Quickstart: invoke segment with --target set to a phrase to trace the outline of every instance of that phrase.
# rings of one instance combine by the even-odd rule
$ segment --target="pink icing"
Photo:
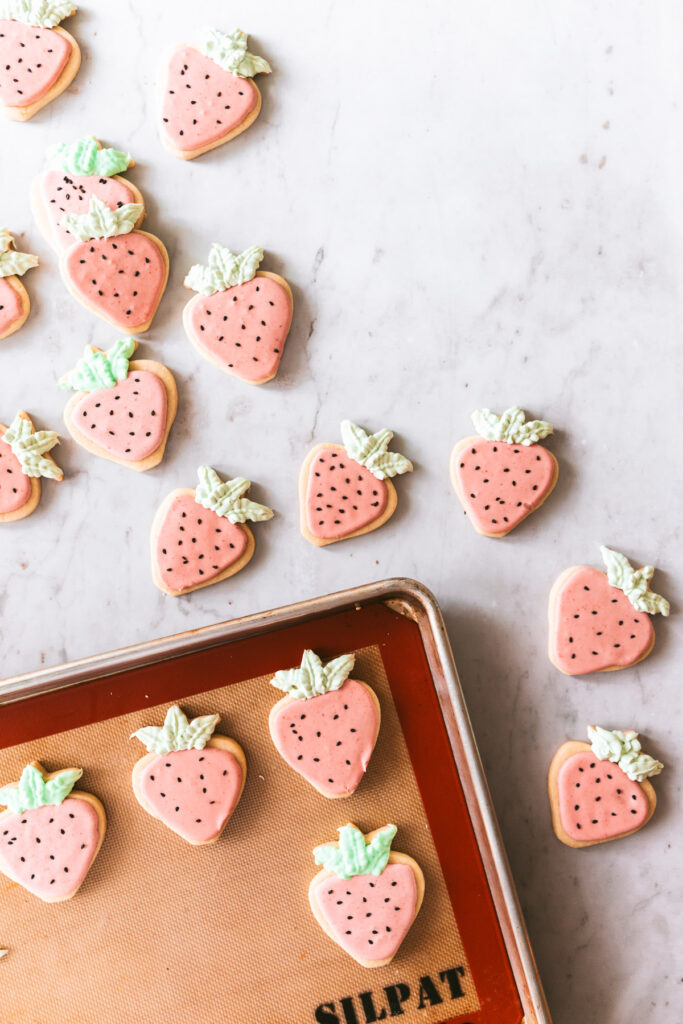
[[[238,802],[242,783],[242,770],[234,755],[225,749],[207,746],[202,750],[193,749],[158,755],[145,766],[140,777],[140,790],[145,800],[171,829],[187,840],[198,842],[207,842],[219,835]]]
[[[100,177],[96,175],[80,176],[68,175],[61,171],[49,170],[43,174],[40,185],[42,197],[52,226],[55,239],[61,248],[68,248],[77,240],[61,226],[61,221],[65,213],[83,214],[88,212],[90,199],[94,194],[113,210],[136,200],[132,190],[122,182],[110,177]]]
[[[32,491],[31,479],[23,473],[21,465],[11,449],[10,445],[0,437],[0,515],[13,512],[24,506],[30,498]],[[0,428],[0,436],[5,432]]]
[[[178,150],[189,151],[209,145],[228,134],[243,122],[256,105],[258,97],[257,91],[251,79],[238,77],[220,67],[217,63],[192,47],[186,46],[175,51],[170,60],[164,94],[162,117],[163,132],[170,143]]]
[[[320,539],[339,539],[374,522],[385,510],[388,498],[388,492],[385,482],[379,480],[367,469],[349,457],[345,450],[330,446],[316,456],[310,468],[306,497],[306,516],[309,532]]]
[[[135,461],[144,459],[158,449],[164,438],[167,420],[167,394],[163,382],[154,372],[141,370],[131,370],[127,378],[112,387],[88,393],[76,404],[71,413],[71,421],[79,431],[108,452],[126,460]]]
[[[18,292],[9,282],[7,278],[0,278],[0,335],[4,334],[23,314],[23,308],[21,298]]]
[[[359,875],[346,879],[331,876],[322,880],[315,889],[317,901],[339,945],[354,957],[368,961],[380,960],[393,956],[403,940],[414,918],[417,898],[417,889],[414,872],[408,864],[390,863],[379,876]]]
[[[258,276],[248,282],[208,296],[198,295],[191,305],[189,318],[194,336],[201,347],[218,359],[234,374],[248,381],[257,381],[274,375],[277,371],[288,332],[291,318],[291,303],[287,291],[278,282],[266,277]]]
[[[0,816],[0,867],[29,891],[41,897],[56,897],[65,896],[77,889],[85,877],[95,855],[99,839],[99,821],[97,812],[90,802],[69,796],[59,806],[47,805],[19,814],[4,814]]]
[[[26,107],[42,98],[56,82],[68,62],[71,52],[71,43],[60,34],[50,29],[31,26],[12,20],[0,20],[0,103],[6,106]]]
[[[139,327],[151,320],[163,292],[166,274],[166,266],[160,249],[152,238],[138,231],[106,239],[98,239],[74,243],[64,254],[65,270],[76,292],[90,305],[114,323],[128,329]]]
[[[356,680],[348,679],[338,690],[304,700],[299,699],[283,705],[271,723],[271,731],[278,750],[288,764],[306,779],[333,795],[346,795],[354,792],[363,777],[374,748],[379,722],[377,707],[367,688]]]
[[[461,450],[454,469],[468,514],[474,525],[483,532],[494,535],[506,533],[519,523],[542,502],[552,484],[555,473],[555,463],[551,454],[539,444],[526,446],[473,438],[471,445]]]
[[[575,841],[601,841],[630,831],[643,824],[649,814],[649,802],[641,786],[632,780],[614,763],[597,759],[593,752],[589,750],[572,755],[562,765],[558,774],[558,789],[561,824],[568,835]]]
[[[591,567],[578,567],[567,579],[557,595],[555,607],[555,621],[553,641],[555,662],[568,674],[578,675],[601,670],[613,666],[626,667],[640,659],[652,643],[653,629],[650,617],[645,613],[636,610],[623,592],[609,584],[605,574]]]
[[[230,520],[200,506],[190,494],[178,494],[169,504],[158,534],[155,547],[155,556],[158,573],[164,584],[172,590],[184,590],[211,579],[241,558],[247,548],[247,534],[239,524],[232,524]]]

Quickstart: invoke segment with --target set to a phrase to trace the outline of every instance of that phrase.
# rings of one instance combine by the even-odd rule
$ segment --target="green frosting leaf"
[[[57,773],[53,778],[46,781],[40,770],[30,763],[24,768],[19,784],[3,787],[0,791],[0,803],[16,814],[47,805],[60,805],[71,792],[76,782],[83,774],[82,769],[66,769]]]
[[[356,875],[367,874],[380,875],[387,865],[391,849],[391,843],[397,831],[396,825],[390,824],[376,834],[370,843],[366,845],[364,835],[354,825],[345,825],[339,829],[339,846],[327,844],[314,848],[315,863],[336,874],[339,878],[346,879]]]
[[[344,420],[341,424],[342,440],[350,458],[369,469],[376,478],[381,480],[411,471],[413,467],[411,462],[403,455],[387,451],[388,446],[394,435],[392,431],[384,429],[370,436],[360,427],[349,420]]]
[[[112,237],[127,234],[131,232],[142,212],[142,205],[138,203],[128,203],[112,211],[98,196],[91,196],[89,212],[85,214],[65,214],[61,221],[61,226],[81,241]]]
[[[59,380],[59,386],[73,390],[90,392],[115,386],[119,382],[126,379],[129,371],[129,360],[136,348],[136,341],[130,337],[118,341],[105,353],[96,350],[90,345],[85,346],[83,356],[72,370]]]
[[[66,174],[82,176],[93,175],[108,177],[127,170],[132,162],[131,155],[113,148],[101,148],[93,136],[86,136],[71,143],[62,143],[52,147],[49,153],[50,162]]]
[[[197,503],[223,517],[227,518],[234,524],[248,521],[259,522],[271,519],[274,514],[270,508],[242,497],[251,485],[247,479],[239,477],[223,482],[217,473],[209,466],[203,465],[198,468],[199,483],[195,492],[195,499]]]
[[[69,0],[0,0],[0,18],[19,21],[25,24],[45,28],[54,28],[65,18],[75,13],[77,9],[76,5]]]
[[[34,255],[15,251],[12,247],[14,240],[10,232],[3,227],[0,231],[0,277],[6,277],[14,275],[21,276],[29,269],[39,265],[39,259]]]
[[[225,33],[214,28],[207,28],[204,33],[204,37],[199,47],[202,53],[213,60],[225,70],[243,78],[252,77],[258,73],[270,73],[272,69],[264,58],[251,54],[247,49],[248,35],[241,30],[237,29],[230,33]]]
[[[652,577],[655,570],[653,566],[646,566],[635,571],[625,556],[602,545],[600,549],[607,571],[607,577],[610,585],[622,590],[636,609],[649,614],[660,613],[668,617],[670,610],[670,605],[668,601],[649,589],[649,581]]]
[[[601,760],[613,762],[633,781],[642,782],[647,778],[660,774],[664,765],[643,752],[636,732],[632,731],[606,730],[599,726],[587,726],[587,732],[593,753]]]
[[[307,699],[339,689],[347,679],[354,667],[355,659],[353,654],[342,655],[324,665],[314,651],[307,649],[303,654],[300,668],[277,671],[270,684],[298,699]]]
[[[61,470],[51,458],[44,458],[45,454],[59,443],[59,438],[56,432],[43,430],[34,432],[31,423],[21,415],[17,414],[9,428],[3,435],[3,439],[10,447],[13,453],[20,463],[24,474],[33,478],[43,477],[60,480],[64,477]]]
[[[477,431],[485,440],[500,441],[511,444],[519,444],[527,446],[534,444],[553,433],[553,426],[546,421],[536,420],[525,422],[525,414],[519,406],[514,406],[507,410],[499,417],[488,409],[475,410],[471,417]]]
[[[197,264],[192,266],[183,283],[188,287],[206,296],[244,283],[253,279],[264,254],[263,249],[257,246],[252,246],[240,254],[236,254],[216,242],[209,251],[208,266]]]
[[[190,721],[176,704],[168,710],[163,727],[151,726],[142,728],[133,733],[131,738],[136,737],[144,744],[149,752],[164,753],[193,749],[204,749],[220,719],[218,714],[200,716]]]

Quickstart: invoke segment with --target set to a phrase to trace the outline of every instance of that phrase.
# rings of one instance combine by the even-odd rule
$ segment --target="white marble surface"
[[[380,578],[404,575],[423,580],[442,602],[516,880],[556,1023],[678,1024],[683,1003],[680,958],[681,517],[680,431],[682,265],[680,7],[632,0],[448,2],[277,3],[89,3],[68,25],[84,47],[84,66],[72,90],[28,125],[3,124],[1,218],[43,262],[26,277],[34,308],[26,328],[0,345],[0,413],[5,420],[21,405],[43,426],[59,428],[65,396],[54,384],[89,341],[107,347],[117,335],[75,303],[60,283],[55,259],[31,219],[27,188],[48,144],[90,132],[133,153],[149,213],[147,227],[164,238],[172,257],[169,288],[141,353],[166,361],[179,380],[180,412],[163,465],[143,477],[92,457],[65,439],[58,451],[67,479],[45,485],[40,511],[0,535],[0,674],[6,676]],[[226,377],[199,358],[182,333],[183,275],[215,239],[239,249],[257,242],[269,251],[264,267],[284,273],[295,287],[295,320],[278,379],[258,390]],[[559,675],[545,656],[547,592],[556,573],[576,562],[597,563],[603,541],[659,568],[655,586],[672,600],[673,617],[656,623],[658,647],[638,669],[574,681]],[[188,165],[166,154],[156,135],[155,64],[165,48],[209,22],[249,29],[255,50],[273,61],[261,118],[242,138]],[[660,806],[646,831],[626,841],[579,852],[563,848],[551,832],[543,776],[555,747],[591,722],[639,728],[668,769],[656,782]],[[191,485],[201,461],[254,480],[253,496],[277,509],[277,519],[256,527],[257,553],[251,567],[233,580],[174,601],[155,591],[148,569],[148,530],[155,506],[171,488]],[[504,542],[476,537],[450,489],[447,467],[450,446],[469,431],[469,411],[484,404],[499,410],[515,402],[555,423],[561,482],[546,507]],[[417,471],[398,482],[400,508],[390,524],[373,536],[318,551],[300,537],[297,524],[298,465],[313,442],[338,439],[338,422],[347,415],[373,429],[390,424]]]

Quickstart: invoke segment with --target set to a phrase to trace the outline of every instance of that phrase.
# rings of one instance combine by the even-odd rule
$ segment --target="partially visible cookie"
[[[4,227],[0,232],[0,340],[9,336],[21,328],[28,317],[30,310],[30,299],[28,293],[19,278],[28,270],[39,265],[38,256],[16,251],[13,236]]]
[[[0,12],[0,113],[10,120],[26,121],[65,90],[77,74],[81,60],[80,48],[74,37],[58,26],[60,21],[76,12],[77,6],[69,0],[4,0]]]
[[[30,515],[39,504],[41,492],[40,477],[61,481],[63,477],[63,472],[48,453],[60,441],[56,432],[44,430],[36,431],[27,412],[19,411],[9,427],[0,422],[0,523],[20,520]]]

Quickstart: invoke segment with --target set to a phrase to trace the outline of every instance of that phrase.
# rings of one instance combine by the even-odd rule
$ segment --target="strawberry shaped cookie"
[[[266,521],[273,517],[273,510],[243,497],[251,485],[247,479],[238,477],[224,482],[211,467],[204,465],[198,468],[199,483],[196,489],[179,489],[170,493],[157,511],[152,527],[152,573],[155,584],[167,594],[178,596],[225,579],[243,569],[252,558],[255,547],[253,535],[246,523]]]
[[[207,29],[199,48],[185,45],[176,48],[170,59],[163,88],[161,138],[167,149],[181,159],[190,160],[229,141],[249,127],[259,115],[262,97],[252,78],[257,73],[270,73],[271,69],[266,60],[247,51],[247,34],[238,29],[227,34],[215,29]]]
[[[309,901],[316,919],[326,933],[343,949],[364,967],[380,967],[391,963],[422,905],[425,886],[422,870],[414,859],[404,854],[391,851],[391,844],[397,830],[395,825],[388,825],[365,836],[351,823],[339,828],[339,842],[321,845],[314,850],[315,863],[324,866],[312,880],[309,889]]]
[[[28,317],[30,310],[30,301],[28,293],[18,278],[30,269],[39,265],[39,259],[31,254],[15,251],[13,236],[5,229],[0,229],[0,341],[21,328]]]
[[[0,0],[0,110],[9,120],[26,121],[63,92],[73,80],[80,66],[81,56],[77,42],[69,33],[58,27],[60,21],[76,12],[76,5],[69,0]]]
[[[656,793],[647,779],[661,772],[663,765],[643,752],[635,731],[610,731],[597,726],[587,726],[589,743],[570,741],[561,746],[551,762],[548,778],[548,787],[554,831],[561,841],[570,847],[581,848],[628,836],[642,828],[650,819],[656,807]]]
[[[131,203],[139,204],[141,211],[133,226],[138,228],[144,217],[144,205],[142,196],[138,189],[119,175],[134,165],[131,155],[112,148],[102,148],[98,140],[90,135],[68,144],[60,144],[51,149],[46,170],[34,180],[31,199],[34,216],[46,240],[60,253],[74,243],[75,239],[61,223],[65,214],[80,214],[88,211],[92,196],[97,196],[109,209],[114,210]]]
[[[201,845],[216,842],[239,802],[246,781],[247,767],[244,752],[237,742],[225,736],[213,734],[220,717],[217,713],[189,720],[177,705],[167,711],[163,727],[151,726],[139,729],[132,735],[143,742],[149,753],[136,763],[133,772],[133,788],[139,803],[149,814],[158,819],[192,845]]]
[[[622,554],[603,546],[600,550],[608,573],[586,566],[574,566],[564,572],[557,580],[552,588],[549,605],[549,655],[552,662],[565,674],[576,675],[619,669],[631,666],[647,657],[654,645],[655,637],[650,615],[656,613],[669,616],[669,602],[649,589],[649,582],[655,570],[651,565],[635,571]]]
[[[60,385],[78,392],[68,401],[64,414],[67,429],[77,443],[94,454],[138,471],[145,471],[158,465],[163,457],[169,433],[177,412],[177,391],[174,377],[163,364],[150,360],[129,360],[139,345],[133,338],[120,339],[107,353],[92,346],[85,347],[83,356],[74,369],[61,378]]]
[[[343,655],[324,665],[313,651],[305,650],[300,668],[277,671],[271,684],[288,694],[271,708],[269,726],[274,744],[285,761],[324,796],[334,798],[345,797],[354,793],[366,770],[376,742],[380,725],[380,706],[374,691],[365,683],[349,678],[355,662],[354,655]]]
[[[300,473],[301,532],[308,541],[317,546],[322,546],[361,535],[381,527],[393,514],[397,505],[396,489],[388,478],[413,470],[411,462],[401,454],[388,451],[388,446],[393,436],[392,430],[384,429],[371,436],[348,419],[341,423],[342,445],[327,443],[318,445],[307,456]]]
[[[40,500],[41,490],[40,477],[59,481],[63,480],[63,473],[48,453],[60,441],[56,432],[44,430],[36,431],[27,412],[19,411],[9,428],[0,422],[0,523],[19,520],[27,517],[34,511]]]
[[[167,283],[169,267],[168,255],[162,242],[151,233],[134,229],[144,211],[139,203],[128,203],[113,210],[96,196],[91,196],[89,212],[82,214],[65,213],[60,223],[76,240],[61,254],[60,269],[65,283],[76,299],[115,327],[130,333],[141,333],[149,329]]]
[[[456,445],[451,456],[451,477],[454,488],[476,532],[493,538],[505,536],[543,503],[554,488],[558,477],[558,466],[555,456],[537,443],[554,431],[548,422],[537,420],[526,422],[520,406],[513,406],[499,417],[487,409],[477,410],[471,416],[479,435],[465,438]]]
[[[37,761],[24,767],[19,783],[10,784],[0,789],[0,805],[7,807],[0,815],[0,872],[46,902],[58,902],[72,898],[83,882],[102,844],[106,830],[106,815],[101,802],[90,793],[73,790],[74,785],[83,774],[81,769],[65,769],[48,775]]]
[[[293,298],[289,285],[280,275],[256,270],[263,257],[263,249],[254,246],[238,255],[215,243],[209,253],[208,266],[193,265],[185,279],[185,286],[199,293],[184,307],[183,320],[187,335],[201,354],[220,369],[252,384],[262,384],[276,376],[292,320]]]

